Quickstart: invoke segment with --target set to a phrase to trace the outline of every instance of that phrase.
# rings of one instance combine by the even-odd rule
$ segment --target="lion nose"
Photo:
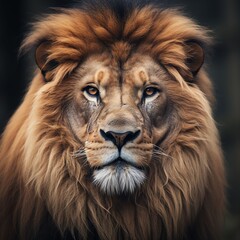
[[[121,149],[123,145],[124,145],[128,142],[130,142],[137,138],[139,136],[140,132],[140,130],[138,130],[135,132],[129,131],[121,133],[122,132],[117,132],[109,131],[105,132],[104,130],[100,129],[100,133],[101,135],[105,140],[113,142],[118,148],[119,149]]]

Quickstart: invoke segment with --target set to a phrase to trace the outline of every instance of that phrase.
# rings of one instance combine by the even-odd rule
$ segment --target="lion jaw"
[[[100,169],[95,169],[93,175],[94,180],[93,183],[97,185],[100,189],[102,191],[110,195],[111,194],[131,193],[144,182],[145,178],[145,174],[144,170],[133,166],[128,164],[124,161],[124,163],[121,162],[123,161],[117,161],[114,165],[112,164],[108,166],[106,166]]]

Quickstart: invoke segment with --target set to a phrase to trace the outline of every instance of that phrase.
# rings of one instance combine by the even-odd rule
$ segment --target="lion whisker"
[[[73,152],[71,155],[73,158],[86,157],[86,152],[84,148],[82,148],[78,149],[78,150]]]
[[[173,159],[173,157],[166,153],[164,151],[162,148],[156,145],[154,145],[153,154],[153,156],[162,156],[167,157]]]

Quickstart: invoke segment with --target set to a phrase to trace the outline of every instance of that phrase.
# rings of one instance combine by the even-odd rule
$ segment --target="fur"
[[[189,54],[186,42],[194,40],[200,44],[205,51],[210,42],[207,30],[199,26],[176,9],[163,9],[153,4],[134,4],[130,7],[123,3],[131,1],[112,1],[118,3],[117,8],[112,6],[108,1],[84,5],[71,9],[61,9],[34,24],[33,29],[24,42],[21,50],[25,51],[37,46],[44,41],[50,42],[46,64],[57,60],[58,64],[47,73],[51,81],[45,84],[43,74],[38,70],[21,105],[8,124],[2,137],[0,148],[0,239],[40,239],[44,231],[50,239],[54,239],[54,231],[57,239],[66,237],[80,239],[89,239],[93,236],[103,239],[218,239],[224,208],[224,190],[225,180],[222,154],[217,130],[212,115],[211,106],[213,99],[211,84],[203,66],[195,76],[186,64]],[[164,68],[173,81],[168,83],[167,88],[177,113],[171,119],[172,126],[163,144],[159,143],[152,157],[146,182],[138,191],[120,196],[106,196],[91,183],[88,170],[85,162],[73,155],[81,147],[69,128],[63,115],[64,109],[63,101],[71,98],[70,88],[66,80],[85,59],[95,53],[110,52],[113,58],[120,64],[124,63],[132,52],[147,53]],[[96,182],[106,176],[96,174],[95,178]],[[145,178],[137,173],[135,178]]]

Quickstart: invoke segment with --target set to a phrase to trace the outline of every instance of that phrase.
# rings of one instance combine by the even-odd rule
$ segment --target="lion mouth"
[[[124,159],[120,157],[119,157],[114,160],[106,164],[104,164],[100,166],[95,167],[94,169],[96,170],[100,170],[110,166],[117,169],[121,169],[125,167],[130,166],[142,171],[144,170],[144,167],[142,166],[137,165],[131,162],[127,161]]]

